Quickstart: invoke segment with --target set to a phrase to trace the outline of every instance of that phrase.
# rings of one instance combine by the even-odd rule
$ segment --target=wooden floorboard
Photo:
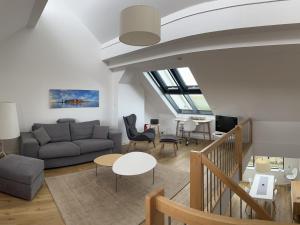
[[[0,225],[63,225],[65,224],[61,215],[45,182],[43,186],[33,201],[27,201],[20,199],[1,193],[0,194]],[[189,153],[191,149],[200,150],[209,143],[207,142],[203,142],[198,145],[192,144],[188,146],[183,145],[179,145],[179,150],[177,155],[175,158],[171,144],[170,146],[166,145],[164,151],[159,154],[160,147],[158,142],[156,149],[150,149],[150,151],[154,151],[154,155],[159,161],[159,162],[180,170],[189,171]],[[92,162],[84,164],[55,169],[45,170],[45,177],[56,176],[96,168]],[[136,150],[140,150],[147,151],[146,146],[137,144]]]
[[[63,225],[65,224],[46,184],[45,183],[33,201],[26,201],[1,193],[0,194],[0,225]],[[156,149],[150,149],[150,150],[160,163],[167,165],[178,170],[189,171],[189,156],[191,150],[197,150],[199,151],[209,144],[209,142],[202,142],[198,145],[192,143],[188,146],[182,145],[184,144],[179,145],[179,150],[176,157],[174,157],[174,153],[171,145],[170,146],[166,146],[163,152],[159,152],[160,147],[158,142]],[[276,202],[277,207],[277,212],[275,216],[275,220],[280,222],[291,223],[291,217],[290,194],[289,190],[284,187],[279,187],[278,198]],[[56,176],[91,169],[96,167],[92,162],[84,164],[49,170],[45,170],[45,177]],[[189,185],[184,188],[180,194],[173,199],[185,205],[189,205]],[[235,217],[239,217],[239,201],[236,197],[233,203],[233,212],[235,212]],[[146,146],[137,143],[137,150],[148,151]],[[244,212],[242,217],[246,218],[247,216]],[[172,225],[179,224],[173,222]]]

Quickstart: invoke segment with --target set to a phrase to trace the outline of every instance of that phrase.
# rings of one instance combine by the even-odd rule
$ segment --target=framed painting
[[[98,90],[79,90],[59,89],[50,89],[49,92],[49,102],[50,108],[94,108],[99,107],[99,99],[100,95]]]

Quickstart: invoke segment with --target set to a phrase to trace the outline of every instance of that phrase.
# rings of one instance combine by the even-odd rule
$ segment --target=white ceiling
[[[22,28],[26,26],[35,2],[35,0],[0,0],[0,41],[10,36],[17,31]]]
[[[117,37],[119,32],[119,17],[121,10],[131,5],[142,4],[150,5],[155,7],[159,9],[162,17],[163,17],[184,8],[204,2],[210,1],[212,0],[58,0],[64,2],[66,6],[72,10],[81,20],[89,30],[93,33],[100,43],[104,43],[112,39]]]

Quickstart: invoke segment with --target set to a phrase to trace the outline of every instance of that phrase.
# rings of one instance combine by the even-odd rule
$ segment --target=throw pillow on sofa
[[[39,124],[35,123],[32,127],[32,131],[33,131],[41,127],[43,127],[46,131],[51,139],[51,142],[62,142],[71,141],[70,130],[69,123],[50,124]]]
[[[51,139],[46,131],[44,127],[41,127],[33,131],[33,134],[34,136],[38,141],[41,146],[46,144],[50,142],[51,140]]]
[[[93,133],[93,137],[91,138],[96,139],[106,139],[108,138],[109,128],[110,127],[106,126],[95,125],[94,128]]]

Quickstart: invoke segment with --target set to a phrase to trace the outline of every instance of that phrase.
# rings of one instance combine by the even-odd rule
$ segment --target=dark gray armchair
[[[137,118],[135,114],[131,114],[131,115],[124,117],[123,118],[125,124],[127,136],[130,141],[129,148],[132,143],[133,143],[135,147],[137,141],[138,142],[144,142],[153,143],[154,148],[156,147],[155,144],[155,130],[151,128],[143,132],[142,133],[137,131],[136,126],[136,122]]]

